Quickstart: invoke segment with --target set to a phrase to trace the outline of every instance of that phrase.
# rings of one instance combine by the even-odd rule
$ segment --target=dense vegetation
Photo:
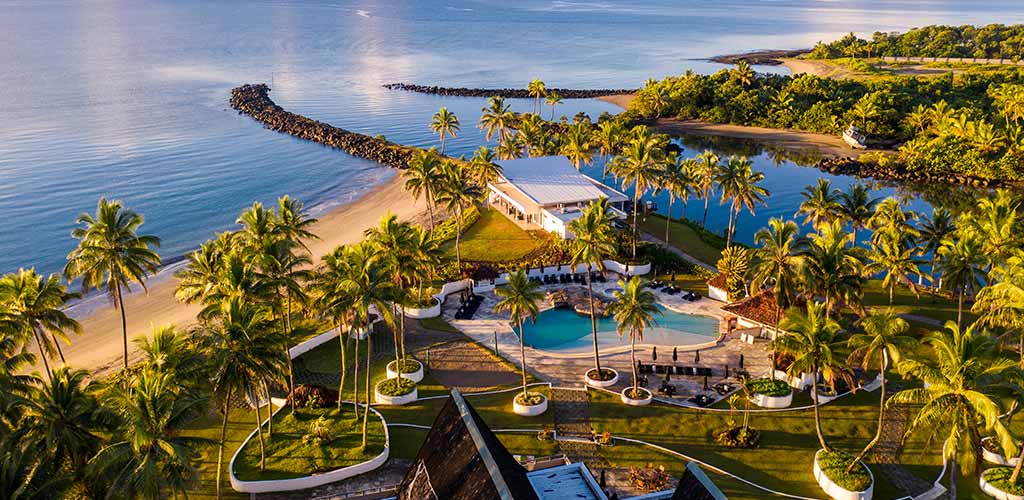
[[[870,40],[862,39],[851,33],[833,42],[819,42],[807,57],[818,59],[832,59],[842,57],[878,57],[883,56],[1006,59],[1020,60],[1024,55],[1024,25],[1011,25],[992,24],[981,27],[968,25],[958,26],[927,26],[900,33],[875,32]]]
[[[667,117],[776,128],[789,128],[838,136],[851,123],[867,134],[870,143],[883,146],[902,144],[896,157],[876,156],[868,159],[883,166],[912,173],[938,173],[996,179],[1024,180],[1024,168],[1020,167],[1024,154],[1024,70],[1014,68],[995,72],[954,74],[928,78],[906,76],[863,79],[831,79],[802,74],[794,76],[758,74],[742,63],[737,68],[706,75],[691,73],[650,82],[637,95],[630,106],[629,114],[640,119]]]

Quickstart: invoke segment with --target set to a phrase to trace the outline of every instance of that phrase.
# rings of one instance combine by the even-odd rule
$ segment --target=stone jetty
[[[916,172],[908,171],[902,168],[884,168],[874,164],[860,161],[854,158],[845,157],[841,158],[827,158],[818,162],[815,167],[825,172],[838,175],[847,175],[889,181],[897,181],[918,182],[931,184],[938,183],[957,184],[982,188],[994,188],[1015,185],[1004,181],[959,174],[923,172]]]
[[[270,88],[265,84],[249,84],[232,89],[230,103],[231,107],[263,124],[268,128],[300,138],[338,149],[354,156],[374,161],[395,168],[405,168],[415,149],[390,142],[382,138],[369,136],[349,131],[287,111],[274,103],[269,97]]]
[[[381,86],[387,89],[448,96],[477,97],[487,97],[498,96],[508,98],[533,98],[525,88],[510,88],[494,89],[432,86],[420,85],[409,83],[389,83]],[[579,89],[547,88],[547,94],[556,93],[566,99],[574,99],[593,98],[612,95],[633,94],[638,89]]]

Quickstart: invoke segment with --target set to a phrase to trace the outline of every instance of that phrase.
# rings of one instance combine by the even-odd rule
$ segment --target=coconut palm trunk
[[[521,371],[523,394],[524,404],[527,400],[527,385],[526,368],[525,347],[523,323],[521,319],[518,321],[519,327],[520,350],[521,358]]]
[[[888,367],[888,349],[882,349],[882,359],[880,377],[880,398],[878,422],[875,436],[873,438],[848,466],[845,472],[848,474],[852,472],[854,467],[866,457],[867,453],[875,447],[881,438],[884,422],[886,395],[886,377],[885,373]]]
[[[632,247],[632,256],[634,260],[636,257],[636,246],[638,223],[638,204],[640,196],[639,186],[635,186],[635,191],[633,207],[633,222],[631,243]]]
[[[588,287],[588,293],[590,309],[590,315],[592,330],[594,353],[595,367],[597,371],[596,376],[600,378],[602,373],[601,369],[598,344],[597,333],[596,319],[595,304],[592,285],[592,264],[587,263],[588,277],[587,281]]]
[[[1010,484],[1016,484],[1020,476],[1022,469],[1022,465],[1024,465],[1024,444],[1021,445],[1021,450],[1018,455],[1018,461],[1014,468],[1011,476],[1009,480]]]
[[[706,221],[708,212],[709,204],[709,200],[710,194],[706,189],[703,194],[704,202],[704,206],[702,219],[701,226],[702,228],[706,228]]]
[[[432,195],[430,189],[426,189],[426,199],[428,207],[429,221],[430,231],[432,232],[434,229],[434,223],[433,204]]]
[[[957,462],[955,454],[950,458],[949,498],[958,498],[957,491],[957,481],[958,471]]]
[[[359,412],[359,394],[358,389],[359,377],[360,355],[359,336],[357,332],[356,338],[354,343],[355,347],[354,363],[353,392],[353,398],[354,420],[358,422]]]
[[[271,402],[271,396],[268,383],[264,382],[262,387],[267,403],[267,424],[268,422],[267,431],[267,438],[268,440],[272,439],[273,423],[273,406]]]
[[[340,413],[343,405],[345,381],[347,369],[346,362],[346,336],[345,331],[340,323],[336,327],[338,331],[340,358],[340,373],[339,394],[337,400],[337,407]]]
[[[223,418],[220,438],[219,443],[217,464],[216,477],[216,495],[219,500],[223,498],[222,487],[222,475],[224,463],[224,455],[230,406],[231,391],[229,388],[225,395],[223,405]]]
[[[818,392],[817,388],[818,370],[816,366],[812,371],[812,394],[814,410],[815,426],[817,437],[822,448],[826,451],[831,451],[825,439],[821,425],[819,403]]]
[[[38,328],[34,328],[33,334],[40,354],[40,357],[43,361],[45,370],[47,374],[47,380],[52,379],[52,372],[48,362],[48,357],[43,349],[43,347],[40,336],[41,335]]]
[[[285,349],[285,354],[288,372],[288,394],[291,394],[295,387],[293,365],[292,358],[290,354],[290,346],[286,344]],[[291,295],[290,291],[286,291],[286,313],[285,317],[286,335],[286,343],[291,341]],[[294,402],[291,406],[291,411],[294,412]]]
[[[674,197],[670,195],[669,202],[668,210],[666,218],[665,231],[665,243],[668,244],[669,242],[669,234],[671,218],[673,202],[674,201]]]
[[[457,207],[457,216],[456,214],[457,223],[456,244],[457,268],[460,272],[462,270],[461,263],[461,257],[460,246],[461,238],[462,216],[462,207],[460,202]]]
[[[962,316],[964,297],[964,291],[962,285],[958,291],[958,300],[957,319],[957,323],[958,329],[962,324]]]
[[[51,333],[51,339],[57,351],[60,360],[62,364],[67,364],[61,348],[59,343],[55,335]]]
[[[368,334],[366,339],[367,345],[365,384],[365,397],[366,403],[364,408],[362,426],[362,442],[361,447],[365,450],[367,443],[368,420],[368,416],[370,408],[370,387],[371,379],[370,377],[372,365],[372,343],[369,335]]]
[[[265,447],[262,428],[260,405],[258,400],[258,396],[254,394],[254,400],[256,404],[255,415],[257,426],[257,431],[260,453],[260,470],[265,471],[265,459],[266,461]],[[268,411],[269,409],[269,402],[268,404]]]
[[[126,315],[121,287],[118,283],[115,282],[114,286],[116,302],[116,306],[120,313],[121,319],[123,342],[123,366],[126,371],[128,368],[128,343],[127,332]]]
[[[631,328],[630,336],[631,340],[630,346],[631,366],[632,370],[633,386],[631,397],[636,398],[638,395],[638,380],[637,367],[635,353],[635,345],[636,333],[635,328]]]

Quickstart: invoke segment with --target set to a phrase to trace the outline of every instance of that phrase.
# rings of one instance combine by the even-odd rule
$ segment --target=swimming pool
[[[591,325],[589,316],[581,315],[569,308],[558,308],[540,312],[535,323],[526,322],[525,327],[525,343],[537,349],[562,353],[579,353],[592,351]],[[670,346],[681,346],[707,342],[717,337],[719,330],[719,319],[710,316],[683,314],[669,310],[659,305],[662,314],[655,317],[657,325],[651,329],[645,331],[643,341],[637,343]],[[617,334],[615,321],[610,317],[599,318],[597,323],[599,347],[614,346],[629,346],[628,334],[621,338]]]

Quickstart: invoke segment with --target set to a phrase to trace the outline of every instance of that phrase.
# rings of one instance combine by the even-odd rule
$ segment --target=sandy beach
[[[425,201],[417,201],[402,189],[402,178],[396,174],[386,182],[351,203],[339,206],[320,216],[312,231],[322,239],[307,242],[316,260],[339,245],[353,243],[362,239],[364,229],[375,225],[389,209],[402,220],[417,220],[426,208]],[[72,344],[63,348],[68,365],[103,375],[121,366],[122,336],[120,314],[112,307],[106,305],[78,319],[84,329],[80,335],[72,335]],[[135,292],[126,298],[127,323],[130,339],[148,336],[152,325],[174,324],[184,328],[194,323],[199,306],[182,304],[173,297],[177,280],[170,277],[151,285],[148,293]],[[137,359],[137,353],[130,341],[130,362]]]
[[[673,135],[713,135],[770,142],[789,149],[814,151],[826,155],[841,157],[859,157],[862,151],[853,149],[839,137],[787,129],[777,129],[761,127],[709,123],[698,120],[683,120],[672,118],[661,118],[651,128],[658,132]],[[598,98],[626,109],[632,99],[633,95],[617,95]]]

